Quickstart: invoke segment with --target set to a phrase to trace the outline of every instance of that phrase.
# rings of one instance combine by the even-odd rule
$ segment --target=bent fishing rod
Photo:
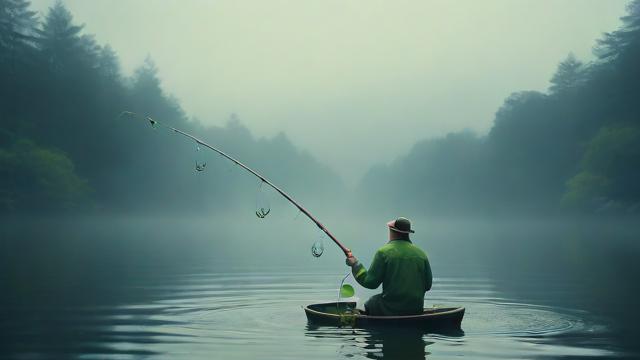
[[[147,116],[146,117],[130,111],[124,111],[119,115],[119,119],[125,116],[146,120],[154,127],[157,125],[162,126],[176,133],[194,141],[199,145],[203,146],[217,153],[223,157],[239,166],[268,185],[296,207],[301,212],[306,216],[336,244],[344,253],[347,258],[352,257],[352,252],[337,239],[326,227],[305,208],[296,201],[289,195],[262,175],[225,152],[209,144],[190,134],[171,126],[163,124],[152,118]]]

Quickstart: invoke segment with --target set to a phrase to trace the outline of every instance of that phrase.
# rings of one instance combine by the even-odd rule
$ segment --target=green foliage
[[[187,118],[178,101],[163,91],[157,68],[149,56],[129,79],[121,73],[117,55],[108,45],[102,46],[89,34],[85,34],[61,1],[56,1],[39,24],[27,0],[0,0],[0,146],[2,150],[3,172],[0,208],[24,211],[77,207],[88,196],[87,183],[92,188],[91,197],[96,209],[112,211],[146,212],[226,210],[235,203],[248,204],[256,182],[238,172],[228,171],[232,166],[209,153],[207,170],[195,176],[194,163],[194,144],[160,130],[150,132],[146,122],[118,119],[118,114],[126,110],[153,117],[210,141],[259,169],[279,184],[296,194],[309,195],[327,203],[336,198],[341,185],[336,175],[309,155],[299,151],[283,134],[271,139],[256,139],[237,119],[224,127],[206,127]],[[16,138],[31,139],[30,146],[17,144]]]
[[[567,191],[563,198],[563,204],[570,206],[600,206],[607,202],[614,202],[622,205],[627,204],[632,206],[640,202],[640,194],[637,188],[640,180],[640,129],[632,126],[623,126],[619,127],[603,127],[589,143],[581,163],[581,171],[567,182]]]
[[[373,168],[362,181],[359,200],[368,212],[374,206],[376,211],[392,214],[401,210],[443,215],[452,214],[551,214],[570,208],[582,211],[640,211],[640,143],[638,135],[640,108],[640,0],[630,2],[620,28],[605,35],[596,48],[597,61],[585,64],[571,54],[559,64],[548,93],[521,91],[510,95],[496,114],[493,126],[485,137],[464,137],[462,133],[449,134],[445,137],[421,141],[407,154],[389,165]]]
[[[339,316],[339,326],[344,327],[355,327],[357,318],[356,314],[344,313],[340,313]]]
[[[120,81],[121,77],[121,73],[119,61],[117,55],[110,45],[106,45],[99,50],[97,61],[97,69],[101,76],[109,80],[114,81]]]
[[[624,127],[606,127],[601,129],[591,141],[588,146],[583,159],[582,166],[587,171],[604,174],[616,172],[622,170],[630,165],[634,165],[634,163],[627,163],[640,155],[640,129],[629,126]]]
[[[551,85],[549,90],[553,93],[558,93],[572,89],[581,85],[581,82],[585,80],[583,73],[584,69],[584,65],[581,61],[577,60],[573,53],[570,53],[564,61],[559,64],[556,72],[550,81]]]
[[[80,31],[81,33],[83,26],[78,26],[73,24],[73,17],[60,0],[58,0],[49,10],[42,25],[42,29],[39,32],[39,48],[46,60],[53,69],[57,71],[64,67],[68,68],[77,64],[81,58],[77,56],[81,43]]]
[[[24,0],[0,0],[0,61],[9,61],[14,60],[16,56],[24,55],[24,50],[28,48],[34,38],[33,33],[37,23],[36,18],[36,12],[29,9],[29,2]]]
[[[57,209],[73,209],[87,204],[90,188],[86,180],[78,176],[75,171],[73,162],[62,152],[37,146],[31,140],[21,139],[16,141],[8,148],[0,148],[0,207],[0,211],[48,210]]]
[[[568,208],[583,208],[600,199],[607,195],[611,187],[609,179],[601,175],[595,175],[586,171],[582,171],[576,175],[567,182],[567,191],[563,196],[561,201],[564,206]]]
[[[26,0],[0,0],[0,126],[16,135],[7,140],[0,137],[1,209],[72,208],[85,201],[90,183],[93,199],[102,209],[140,211],[226,209],[256,186],[253,178],[246,181],[221,161],[209,158],[206,172],[196,177],[193,170],[194,146],[183,140],[148,130],[148,123],[116,121],[117,115],[124,109],[151,116],[209,140],[257,168],[306,203],[308,199],[330,203],[343,196],[340,179],[310,155],[297,149],[283,133],[271,139],[256,139],[235,117],[224,127],[207,127],[187,119],[177,100],[163,92],[157,68],[149,57],[131,78],[123,78],[115,52],[108,45],[102,46],[74,22],[72,14],[58,0],[39,25]],[[358,187],[358,202],[368,214],[373,209],[393,217],[399,210],[442,214],[539,212],[553,213],[561,204],[589,210],[603,207],[593,203],[612,202],[629,209],[640,209],[640,158],[638,145],[640,81],[640,0],[631,1],[620,29],[606,34],[595,49],[599,61],[585,64],[571,55],[559,64],[548,94],[532,91],[516,92],[505,100],[488,135],[480,137],[466,131],[418,142],[408,154],[390,164],[372,168]],[[30,141],[15,141],[16,136]]]
[[[596,55],[601,59],[607,61],[624,60],[623,58],[636,52],[637,53],[640,42],[639,36],[640,32],[640,0],[631,0],[627,6],[627,14],[621,18],[623,24],[620,28],[613,32],[605,33],[604,37],[598,41],[595,51]]]
[[[148,56],[145,60],[143,65],[136,69],[133,79],[133,91],[134,95],[143,98],[157,99],[163,97],[160,81],[158,77],[158,70],[153,60]]]

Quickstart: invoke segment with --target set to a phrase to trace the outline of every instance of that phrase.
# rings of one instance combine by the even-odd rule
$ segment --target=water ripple
[[[293,274],[289,273],[255,274],[199,273],[168,277],[162,281],[137,284],[136,289],[150,295],[151,301],[140,303],[126,303],[113,306],[78,307],[55,312],[46,320],[76,335],[77,351],[85,358],[120,358],[124,355],[178,359],[210,358],[214,353],[216,358],[336,358],[380,358],[392,354],[395,348],[419,358],[429,353],[437,354],[439,358],[454,358],[465,354],[476,359],[503,358],[507,357],[532,358],[542,354],[556,356],[612,356],[611,352],[587,347],[572,346],[554,340],[569,334],[602,334],[606,329],[587,320],[589,315],[579,311],[522,303],[497,292],[494,284],[486,279],[437,278],[435,289],[428,294],[426,304],[461,305],[467,309],[463,325],[464,334],[457,336],[418,333],[388,334],[362,329],[309,326],[301,307],[306,304],[334,300],[341,276],[336,274]],[[3,324],[3,331],[14,326],[24,342],[43,335],[20,324]]]

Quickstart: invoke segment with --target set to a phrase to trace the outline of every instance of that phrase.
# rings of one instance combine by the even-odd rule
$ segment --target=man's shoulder
[[[390,244],[388,243],[384,245],[377,249],[376,253],[379,254],[383,254],[389,250],[390,248]]]
[[[426,252],[416,245],[414,243],[412,247],[414,250],[414,251],[422,257],[427,258],[427,256]]]
[[[416,245],[410,242],[405,242],[403,241],[401,242],[397,240],[395,241],[391,241],[379,248],[378,252],[384,255],[388,253],[399,253],[397,255],[410,253],[421,257],[426,258],[426,253],[420,248]]]

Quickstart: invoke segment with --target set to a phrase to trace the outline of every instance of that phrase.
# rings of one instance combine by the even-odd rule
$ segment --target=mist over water
[[[108,0],[66,0],[65,4],[79,24],[101,44],[108,43],[118,53],[123,75],[132,74],[149,54],[155,60],[164,91],[176,96],[187,113],[206,125],[223,126],[233,112],[258,137],[272,137],[284,130],[295,144],[325,161],[351,185],[355,185],[372,165],[392,162],[398,155],[408,152],[415,142],[468,128],[484,135],[491,127],[494,114],[506,96],[518,90],[545,90],[558,62],[572,51],[581,59],[590,60],[594,39],[618,26],[626,0],[543,0],[516,2],[508,0],[460,0],[454,3],[442,0],[403,0],[392,3],[364,1],[273,1],[261,2],[226,0],[210,1],[163,1],[150,4],[145,0],[112,1]],[[45,16],[53,0],[34,0],[32,8]],[[396,141],[388,141],[392,123],[401,133]],[[144,113],[167,119],[169,114],[146,108]]]
[[[459,334],[395,333],[391,331],[322,327],[308,325],[301,307],[311,303],[335,301],[342,276],[347,273],[338,247],[325,241],[325,254],[315,259],[309,251],[316,235],[307,220],[290,218],[276,212],[272,218],[263,220],[240,214],[226,218],[82,218],[17,221],[3,226],[2,250],[2,355],[12,357],[58,356],[92,358],[148,357],[153,358],[208,358],[214,353],[231,358],[394,358],[400,354],[412,359],[425,357],[454,358],[464,355],[476,358],[608,358],[637,356],[633,340],[635,316],[624,311],[634,304],[637,246],[629,246],[639,236],[630,223],[612,222],[525,220],[503,224],[485,220],[413,219],[417,232],[412,240],[427,251],[434,271],[434,289],[425,297],[425,306],[461,305],[468,309]],[[366,264],[370,263],[374,250],[386,241],[385,226],[362,218],[334,227],[335,234]],[[351,277],[359,304],[375,292],[358,286]]]
[[[130,359],[303,359],[424,359],[581,359],[640,358],[637,304],[640,245],[640,114],[640,0],[620,1],[367,1],[181,2],[0,0],[0,359]],[[434,276],[433,288],[425,295],[425,307],[465,306],[462,330],[441,332],[391,328],[325,327],[307,322],[302,306],[338,300],[342,280],[355,287],[358,307],[378,291],[361,288],[349,274],[342,251],[301,211],[261,177],[265,176],[311,211],[366,267],[388,238],[387,221],[402,216],[412,219],[412,241],[427,252]],[[238,159],[224,158],[209,147],[217,148]],[[254,176],[238,163],[243,162],[262,175]]]

